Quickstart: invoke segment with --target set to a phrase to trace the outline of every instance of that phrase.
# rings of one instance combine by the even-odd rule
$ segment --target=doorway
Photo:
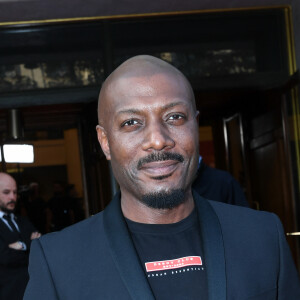
[[[291,147],[291,142],[295,144],[293,121],[294,116],[288,110],[289,104],[292,100],[290,91],[277,88],[269,90],[236,90],[221,92],[200,92],[196,93],[197,106],[200,111],[200,126],[210,126],[213,133],[213,143],[215,166],[231,173],[242,187],[250,206],[254,209],[272,212],[279,216],[286,233],[298,232],[299,224],[297,203],[299,202],[299,194],[295,192],[294,187],[297,186],[298,175],[293,173],[295,159]],[[299,242],[296,236],[288,235],[287,238],[295,260],[299,265]]]
[[[54,215],[50,204],[56,193],[58,193],[56,187],[59,183],[61,187],[61,203],[64,202],[63,212],[62,216],[67,219],[65,225],[70,225],[81,220],[89,215],[87,199],[84,194],[83,177],[79,138],[78,128],[81,105],[56,105],[28,107],[19,109],[22,121],[22,136],[12,140],[5,121],[1,130],[1,143],[24,143],[32,145],[34,150],[34,161],[31,163],[9,163],[2,161],[2,170],[12,175],[16,180],[18,186],[19,196],[17,209],[17,213],[28,216],[37,229],[43,233],[54,231],[53,219]],[[2,110],[1,113],[4,119],[8,122],[9,114],[9,110]]]

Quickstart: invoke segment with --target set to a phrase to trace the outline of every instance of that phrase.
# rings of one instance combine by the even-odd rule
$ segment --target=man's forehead
[[[146,112],[154,111],[163,112],[176,107],[179,107],[187,109],[192,109],[191,105],[185,101],[175,99],[174,101],[171,101],[167,103],[153,102],[148,103],[142,102],[137,100],[136,102],[132,101],[133,102],[128,104],[121,103],[117,106],[114,107],[114,113],[117,117],[117,115],[128,114],[143,114]]]
[[[143,97],[142,100],[148,97],[153,97],[161,95],[174,94],[179,99],[189,102],[194,106],[194,96],[190,85],[183,74],[178,70],[169,64],[157,58],[146,56],[139,56],[128,60],[113,72],[104,83],[101,90],[99,98],[98,110],[100,119],[105,117],[117,109],[117,107],[122,106],[124,100],[135,101],[140,101],[139,96]],[[127,98],[124,98],[124,91]]]
[[[193,105],[192,95],[191,94],[186,86],[177,81],[168,80],[159,74],[158,76],[145,77],[141,78],[131,78],[129,81],[125,79],[120,79],[118,84],[111,86],[107,95],[110,101],[106,104],[110,107],[109,113],[117,114],[125,112],[130,113],[139,112],[151,109],[162,111],[177,106],[184,106],[192,109]]]

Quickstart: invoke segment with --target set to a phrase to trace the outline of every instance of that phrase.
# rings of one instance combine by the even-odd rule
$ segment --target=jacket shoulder
[[[265,223],[270,223],[274,226],[278,222],[280,222],[277,216],[273,213],[265,211],[258,211],[251,208],[234,205],[208,200],[210,204],[213,208],[218,217],[221,222],[225,222],[227,225],[234,224],[233,226],[237,226],[239,224],[246,224],[248,225],[252,223],[260,226]]]
[[[61,246],[66,249],[73,246],[80,247],[80,245],[87,242],[96,234],[101,235],[103,229],[102,222],[103,216],[102,212],[99,213],[88,218],[75,224],[65,228],[60,231],[49,233],[42,236],[39,240],[41,246],[45,249],[54,247],[56,248]]]
[[[263,211],[259,211],[249,208],[212,201],[208,201],[213,208],[218,217],[220,223],[225,245],[229,245],[243,248],[242,247],[241,242],[248,246],[248,250],[252,248],[252,249],[256,254],[260,247],[261,250],[269,248],[278,249],[279,240],[284,239],[284,232],[280,219],[273,213]]]

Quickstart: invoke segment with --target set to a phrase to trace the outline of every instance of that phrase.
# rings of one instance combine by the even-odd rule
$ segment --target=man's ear
[[[107,135],[105,129],[99,125],[97,125],[96,128],[98,140],[103,151],[105,155],[107,160],[111,160],[110,149]]]

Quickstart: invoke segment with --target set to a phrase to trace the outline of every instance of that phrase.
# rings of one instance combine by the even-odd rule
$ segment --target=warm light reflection
[[[33,145],[23,144],[4,144],[3,146],[4,158],[5,162],[10,163],[33,163],[34,161],[34,152]],[[1,155],[0,157],[0,162],[1,160]]]

